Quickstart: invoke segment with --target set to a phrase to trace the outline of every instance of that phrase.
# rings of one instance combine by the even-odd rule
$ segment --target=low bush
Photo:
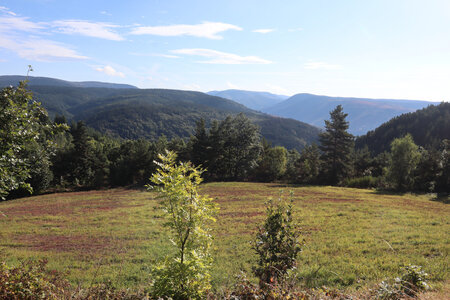
[[[378,178],[370,176],[362,176],[364,177],[350,178],[344,180],[343,185],[347,187],[356,188],[375,188],[378,186],[378,182],[379,182]]]
[[[423,271],[420,266],[410,265],[404,267],[404,272],[402,276],[389,281],[384,281],[379,284],[378,288],[375,292],[375,297],[378,299],[389,299],[393,300],[409,298],[415,298],[420,292],[425,291],[430,289],[430,287],[426,281],[429,275]]]
[[[29,300],[40,299],[63,299],[70,289],[70,284],[61,273],[54,271],[50,271],[46,269],[47,260],[33,261],[29,260],[24,262],[17,267],[11,267],[2,262],[0,265],[0,299],[25,299]]]

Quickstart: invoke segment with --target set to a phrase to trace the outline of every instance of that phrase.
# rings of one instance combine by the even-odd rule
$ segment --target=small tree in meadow
[[[160,162],[155,162],[159,168],[151,177],[151,182],[155,185],[148,188],[157,190],[161,196],[159,204],[165,213],[167,221],[165,225],[169,228],[170,238],[176,250],[175,256],[166,258],[165,262],[155,268],[152,274],[153,278],[152,290],[155,297],[169,297],[173,299],[202,299],[210,286],[210,277],[209,270],[212,260],[210,255],[211,237],[208,223],[216,220],[212,217],[217,209],[211,198],[198,194],[198,187],[202,180],[201,176],[202,170],[193,166],[190,162],[176,165],[176,156],[174,152],[167,151],[164,155],[158,155]]]
[[[259,229],[253,247],[258,256],[258,261],[257,266],[253,268],[254,273],[260,280],[260,286],[264,287],[268,284],[275,284],[287,274],[288,270],[293,269],[296,265],[296,259],[298,254],[301,250],[299,239],[299,235],[293,224],[292,213],[292,193],[289,205],[282,201],[281,197],[276,203],[270,198],[267,204],[266,219],[263,225]]]

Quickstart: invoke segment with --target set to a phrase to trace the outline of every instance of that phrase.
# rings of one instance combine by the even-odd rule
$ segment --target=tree
[[[313,145],[306,146],[302,151],[299,158],[296,182],[301,183],[310,183],[308,184],[316,183],[319,175],[320,169],[320,152],[318,146],[315,144],[311,144]]]
[[[408,134],[401,138],[394,139],[391,144],[390,162],[389,163],[387,173],[387,179],[394,189],[400,191],[405,191],[412,188],[414,181],[414,171],[420,159],[420,154],[417,146],[414,142],[411,135]]]
[[[209,268],[212,260],[209,252],[212,240],[208,223],[215,220],[213,216],[217,208],[210,197],[198,195],[198,187],[202,180],[201,175],[202,171],[190,163],[175,164],[176,156],[174,152],[167,151],[165,155],[158,155],[160,162],[155,162],[159,168],[151,177],[151,182],[156,185],[148,187],[157,190],[161,197],[160,204],[167,220],[166,226],[170,229],[170,238],[176,248],[175,256],[167,259],[163,264],[156,267],[152,275],[154,279],[152,286],[155,297],[170,297],[174,299],[202,299],[210,286]]]
[[[234,117],[229,116],[218,125],[214,123],[210,131],[211,148],[209,152],[209,173],[214,179],[233,180],[240,180],[245,178],[257,165],[257,161],[261,151],[259,128],[249,120],[244,114],[241,113]]]
[[[320,145],[319,149],[323,152],[322,156],[323,166],[323,174],[325,183],[336,185],[346,177],[347,177],[351,170],[351,156],[354,143],[354,136],[347,132],[349,125],[346,120],[347,114],[344,113],[341,105],[338,105],[334,110],[330,112],[330,121],[325,120],[325,131],[319,135]]]
[[[260,280],[260,286],[264,287],[268,284],[275,284],[286,275],[286,273],[296,265],[296,259],[298,254],[301,250],[300,243],[298,239],[299,236],[293,224],[292,213],[292,193],[289,205],[282,201],[280,197],[276,203],[270,198],[266,206],[266,219],[264,223],[259,229],[252,247],[258,255],[258,261],[257,266],[253,268],[254,273]]]
[[[274,147],[263,147],[263,152],[262,157],[257,170],[258,176],[260,180],[269,182],[277,179],[281,177],[286,172],[287,158],[287,152],[286,148],[280,146]]]
[[[207,159],[208,157],[208,152],[210,147],[210,143],[209,136],[207,132],[205,127],[205,123],[204,119],[202,119],[196,123],[196,128],[194,136],[191,137],[192,145],[192,153],[191,158],[194,165],[198,166],[202,165],[202,167],[207,167],[209,162]]]
[[[10,191],[22,187],[31,191],[31,185],[25,182],[30,176],[32,168],[31,160],[26,155],[25,150],[27,146],[36,141],[46,133],[51,135],[63,127],[59,126],[55,126],[49,123],[46,111],[41,107],[39,103],[32,101],[32,95],[26,88],[26,82],[22,81],[17,87],[7,87],[2,89],[0,93],[0,199],[4,199]],[[49,150],[52,145],[50,140],[45,139],[46,146]]]

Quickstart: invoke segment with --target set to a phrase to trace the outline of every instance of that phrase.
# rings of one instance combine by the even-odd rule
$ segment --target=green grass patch
[[[214,249],[215,263],[212,271],[213,285],[217,290],[234,282],[234,275],[243,270],[250,273],[256,257],[250,247],[250,241],[254,238],[257,226],[262,223],[265,216],[264,202],[270,197],[278,197],[280,190],[284,190],[287,199],[289,189],[294,191],[295,220],[300,227],[305,244],[298,260],[298,277],[306,287],[326,286],[351,290],[368,287],[385,279],[400,276],[400,267],[409,264],[421,265],[425,271],[431,275],[431,284],[447,285],[449,277],[448,257],[450,246],[450,205],[433,200],[431,195],[405,195],[379,194],[372,190],[330,187],[287,187],[274,184],[250,183],[210,183],[202,186],[202,192],[214,198],[221,207],[214,228]],[[48,258],[50,267],[68,273],[71,283],[87,286],[93,283],[109,280],[117,287],[143,287],[148,284],[150,271],[155,262],[167,255],[171,249],[159,210],[153,209],[157,204],[155,194],[145,191],[121,189],[110,190],[52,194],[26,198],[0,203],[0,260],[13,264],[27,258]]]

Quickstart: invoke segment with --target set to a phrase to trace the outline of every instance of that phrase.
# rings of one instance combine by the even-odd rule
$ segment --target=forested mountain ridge
[[[338,97],[321,96],[317,95],[302,93],[293,96],[286,100],[272,106],[262,109],[262,111],[273,115],[296,119],[322,128],[324,124],[324,120],[328,118],[328,113],[338,105],[342,105],[345,111],[348,115],[348,120],[350,125],[349,132],[355,135],[362,135],[395,117],[404,113],[412,112],[425,107],[431,104],[439,104],[435,102],[408,100],[374,99],[360,98]]]
[[[263,108],[270,107],[287,99],[289,96],[273,94],[272,93],[241,90],[233,89],[218,91],[211,91],[207,93],[207,94],[224,98],[229,99],[244,105],[249,108],[256,110],[262,110]]]
[[[28,80],[28,86],[54,86],[75,87],[110,88],[118,89],[129,88],[138,89],[135,86],[127,84],[122,84],[102,82],[92,81],[73,82],[64,80],[47,77],[21,76],[19,75],[4,75],[0,77],[0,87],[8,86],[10,85],[15,86],[19,81]]]
[[[188,138],[194,131],[196,122],[204,118],[208,127],[212,120],[224,120],[228,114],[235,115],[242,112],[260,127],[262,136],[274,144],[284,146],[289,149],[301,149],[306,145],[317,141],[319,129],[308,124],[294,120],[272,116],[252,110],[234,101],[209,95],[199,92],[163,89],[111,88],[84,88],[69,86],[50,86],[29,84],[29,88],[33,93],[33,98],[41,103],[48,111],[50,116],[63,115],[75,121],[82,120],[89,126],[101,132],[127,139],[136,139],[141,138],[156,139],[162,135],[170,139],[177,137]]]
[[[450,140],[450,103],[443,102],[438,105],[430,105],[427,107],[413,112],[400,115],[383,124],[374,130],[356,139],[356,148],[363,148],[366,144],[369,150],[374,154],[378,154],[384,151],[389,151],[391,142],[396,138],[402,137],[409,133],[417,145],[428,148],[429,147],[438,148],[442,140],[446,139]]]

